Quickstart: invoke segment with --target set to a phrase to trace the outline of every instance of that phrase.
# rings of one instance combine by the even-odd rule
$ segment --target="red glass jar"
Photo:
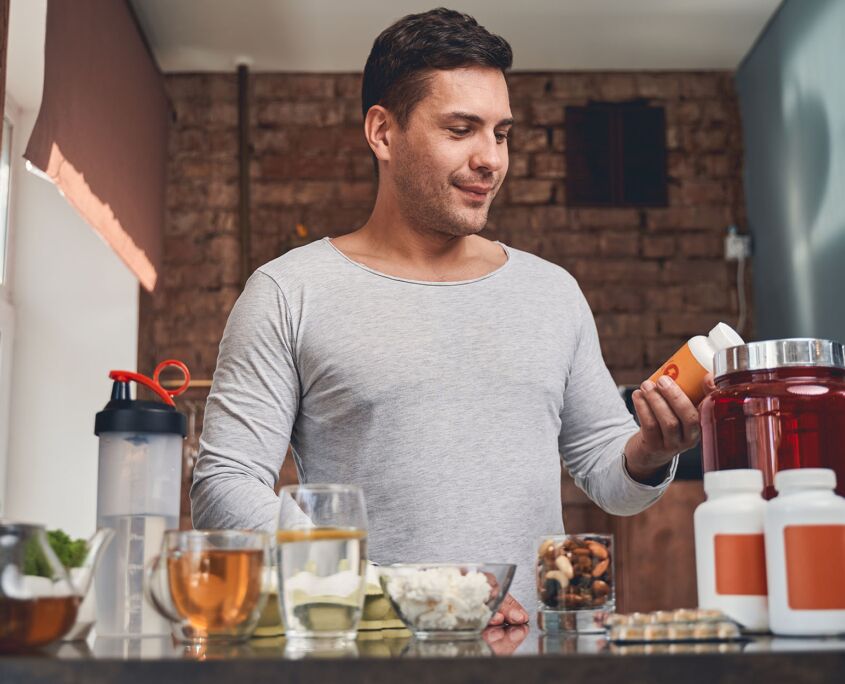
[[[822,467],[834,470],[837,476],[836,493],[845,496],[845,346],[837,342],[811,339],[791,339],[752,343],[719,351],[714,360],[717,389],[705,398],[700,407],[702,430],[702,455],[704,471],[744,468],[759,468],[764,476],[764,495],[768,500],[776,495],[773,484],[775,471],[803,467]]]

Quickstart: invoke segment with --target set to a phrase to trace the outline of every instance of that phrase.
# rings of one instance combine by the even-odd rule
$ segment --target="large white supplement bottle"
[[[765,532],[771,630],[778,635],[832,635],[845,633],[845,498],[835,495],[836,477],[832,470],[819,468],[800,468],[780,471],[775,475],[774,484],[779,496],[767,503]]]
[[[768,606],[764,540],[764,515],[767,502],[762,498],[763,480],[761,471],[754,469],[710,471],[704,474],[704,488],[708,499],[696,509],[694,517],[698,597],[700,607],[721,610],[749,631],[768,631]]]

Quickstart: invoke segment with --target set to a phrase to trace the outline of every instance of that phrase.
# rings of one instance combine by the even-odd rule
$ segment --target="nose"
[[[483,135],[475,136],[476,142],[470,161],[470,169],[492,172],[500,171],[504,167],[507,162],[507,143],[501,143],[497,141],[495,133],[492,132],[488,135]]]

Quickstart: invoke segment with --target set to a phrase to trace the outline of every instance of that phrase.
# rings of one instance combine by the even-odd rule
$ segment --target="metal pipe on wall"
[[[239,220],[241,285],[244,286],[251,273],[251,235],[250,212],[250,156],[251,152],[249,138],[249,67],[241,63],[237,69],[238,97],[238,138],[239,160]]]

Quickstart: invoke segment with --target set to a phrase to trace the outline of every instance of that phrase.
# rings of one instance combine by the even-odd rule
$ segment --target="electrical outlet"
[[[735,260],[746,259],[750,257],[752,252],[751,235],[743,235],[733,231],[729,231],[725,238],[725,260]]]

